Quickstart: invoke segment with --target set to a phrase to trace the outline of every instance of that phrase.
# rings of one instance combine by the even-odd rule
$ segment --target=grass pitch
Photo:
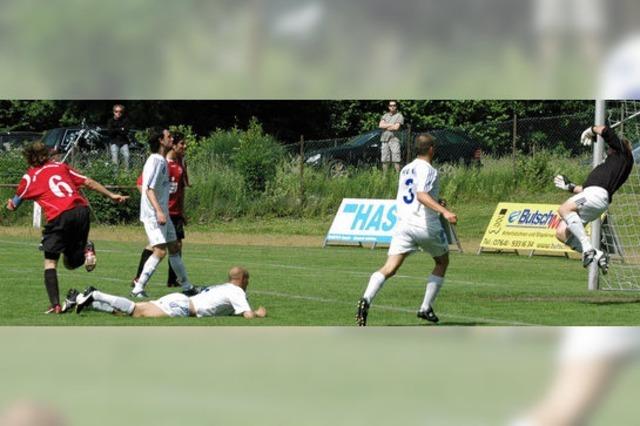
[[[38,237],[8,233],[5,229],[0,235],[0,263],[2,279],[0,283],[0,325],[88,325],[229,326],[353,326],[356,303],[364,290],[370,274],[382,265],[386,257],[386,250],[349,247],[307,247],[287,246],[288,241],[263,246],[231,245],[235,236],[216,234],[208,244],[185,241],[184,258],[192,282],[198,285],[225,283],[228,267],[238,264],[246,266],[251,272],[249,299],[253,307],[266,305],[269,315],[265,320],[247,321],[241,318],[191,318],[137,319],[94,312],[53,316],[43,314],[48,304],[43,282],[42,253],[37,250]],[[639,325],[640,321],[637,311],[640,297],[637,293],[587,292],[586,273],[578,261],[557,257],[529,257],[510,254],[461,254],[453,252],[445,284],[435,306],[441,325],[458,326],[486,325],[493,326],[544,325]],[[94,272],[58,270],[62,297],[71,286],[81,290],[90,284],[108,293],[127,296],[137,267],[140,251],[144,245],[140,229],[140,241],[112,241],[132,229],[110,228],[109,233],[102,232],[96,240],[98,266]],[[414,315],[424,295],[425,280],[434,263],[426,254],[418,253],[408,258],[397,276],[387,281],[370,309],[369,326],[417,326],[426,324]],[[148,292],[153,299],[173,291],[166,287],[167,264],[165,259],[150,281]]]

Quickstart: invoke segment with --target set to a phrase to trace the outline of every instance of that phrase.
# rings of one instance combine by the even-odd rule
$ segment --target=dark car
[[[376,165],[380,163],[380,140],[381,130],[378,129],[359,135],[349,140],[344,144],[334,147],[312,150],[305,155],[305,162],[310,165],[326,165],[332,175],[340,175],[346,172],[347,166]],[[430,133],[437,139],[435,159],[435,163],[463,163],[467,165],[480,164],[482,148],[481,144],[462,132],[446,129],[431,130]],[[403,160],[405,157],[406,141],[401,140]]]
[[[634,159],[634,163],[640,163],[640,143],[637,143],[632,149],[632,154]]]
[[[42,138],[42,133],[37,132],[23,131],[11,131],[7,132],[0,132],[0,151],[9,151],[9,150],[22,148],[26,144],[38,140]]]
[[[65,127],[63,128],[57,128],[46,131],[42,139],[46,146],[54,153],[65,153],[72,147],[83,127]],[[98,128],[86,128],[84,133],[77,144],[78,148],[83,151],[91,151],[106,150],[110,142],[107,130]],[[130,130],[130,149],[135,150],[142,147],[135,138],[135,130]]]

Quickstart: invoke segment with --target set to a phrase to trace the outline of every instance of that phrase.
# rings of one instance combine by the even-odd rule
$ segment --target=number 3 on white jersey
[[[60,198],[69,197],[73,195],[73,190],[70,185],[63,181],[59,175],[52,175],[49,180],[49,187],[52,192],[56,197]]]
[[[413,179],[412,178],[408,179],[404,182],[404,183],[407,188],[408,195],[404,195],[403,197],[403,201],[407,204],[411,204],[414,200],[415,199],[415,195],[412,190]]]

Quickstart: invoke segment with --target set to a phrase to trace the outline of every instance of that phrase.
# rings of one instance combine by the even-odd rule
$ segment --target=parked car
[[[42,138],[42,133],[37,132],[23,131],[11,131],[7,132],[0,132],[0,151],[8,151],[14,149],[19,149],[27,143],[35,141]]]
[[[345,173],[348,166],[375,165],[380,164],[380,140],[381,130],[378,129],[359,135],[338,146],[309,151],[305,156],[305,163],[314,166],[326,165],[329,169],[331,175],[340,175]],[[482,145],[464,133],[447,129],[436,129],[429,132],[437,139],[435,163],[463,163],[468,166],[481,163]],[[406,141],[401,139],[402,153],[404,160]]]
[[[637,143],[632,149],[632,154],[634,159],[634,163],[640,163],[640,143]]]

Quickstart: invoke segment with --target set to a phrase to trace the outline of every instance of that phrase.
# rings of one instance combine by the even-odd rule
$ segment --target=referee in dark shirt
[[[574,250],[582,253],[583,266],[586,267],[596,260],[603,273],[607,273],[608,265],[607,256],[601,251],[593,247],[585,231],[584,225],[600,217],[607,209],[613,198],[614,193],[622,186],[627,179],[632,169],[634,162],[629,141],[619,138],[612,129],[606,126],[594,126],[584,131],[582,135],[582,145],[591,145],[597,135],[601,135],[608,146],[606,160],[591,171],[583,185],[576,185],[563,175],[559,175],[554,178],[554,182],[557,187],[575,194],[562,204],[558,211],[564,221],[559,224],[556,230],[556,237],[562,242],[568,245]]]

